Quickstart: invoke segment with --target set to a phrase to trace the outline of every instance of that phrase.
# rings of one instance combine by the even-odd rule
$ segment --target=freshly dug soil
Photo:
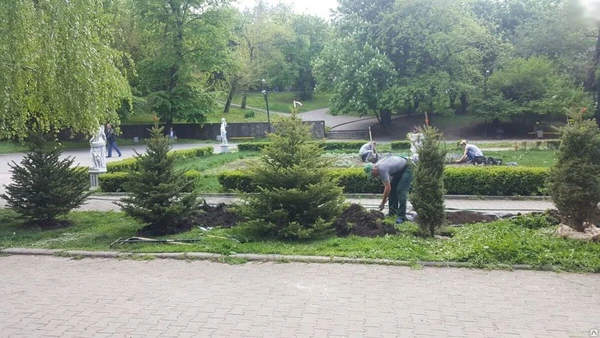
[[[221,203],[214,207],[213,207],[205,203],[200,208],[204,211],[195,221],[196,225],[207,228],[219,227],[224,228],[230,228],[236,225],[244,219],[241,216],[234,212],[230,211],[224,203]]]
[[[500,219],[497,215],[490,214],[486,214],[470,211],[456,211],[452,212],[446,212],[446,219],[447,223],[455,225],[460,224],[467,224],[485,222],[490,222]]]
[[[363,207],[357,204],[352,204],[335,220],[334,225],[338,236],[347,236],[352,235],[366,237],[375,237],[382,236],[386,234],[394,234],[398,232],[393,226],[389,225],[383,224],[384,215],[381,211],[372,210],[368,211]]]

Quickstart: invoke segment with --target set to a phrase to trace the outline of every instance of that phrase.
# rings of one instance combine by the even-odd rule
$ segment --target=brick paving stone
[[[249,263],[242,265],[229,265],[204,261],[185,262],[176,260],[128,261],[109,259],[72,260],[47,256],[0,256],[0,337],[317,337],[588,337],[590,329],[600,327],[600,319],[588,311],[600,307],[600,296],[597,292],[600,274],[564,274],[530,271],[493,271],[435,268],[416,270],[404,267],[362,265]]]

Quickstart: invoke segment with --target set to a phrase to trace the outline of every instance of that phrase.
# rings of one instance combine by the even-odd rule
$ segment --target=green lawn
[[[555,161],[555,151],[547,150],[520,150],[516,151],[484,151],[484,155],[496,158],[502,158],[504,164],[511,162],[516,162],[519,166],[532,167],[551,167]]]
[[[296,94],[289,92],[268,92],[269,108],[270,111],[283,112],[289,112]],[[328,108],[330,105],[331,94],[327,94],[315,93],[312,99],[301,101],[302,106],[298,107],[300,112],[310,111],[319,109]],[[248,93],[247,100],[247,105],[250,107],[266,110],[266,105],[263,93],[257,92],[259,93]],[[233,104],[240,105],[242,100],[242,94],[236,94],[232,102]]]
[[[198,229],[168,238],[202,238],[200,242],[189,245],[133,244],[109,247],[118,238],[131,238],[142,225],[118,212],[72,212],[67,218],[74,223],[73,227],[45,231],[23,228],[10,210],[0,210],[0,248],[16,247],[73,250],[116,250],[141,253],[148,252],[210,252],[228,255],[232,253],[247,253],[301,255],[313,255],[413,261],[469,262],[475,267],[499,267],[505,264],[530,264],[537,268],[551,268],[569,271],[590,272],[600,272],[600,246],[596,244],[556,238],[552,234],[554,226],[533,230],[505,221],[483,224],[477,224],[451,229],[453,236],[450,240],[424,239],[415,235],[417,228],[412,222],[399,226],[400,234],[378,238],[368,238],[350,237],[346,238],[330,237],[309,241],[282,241],[256,238],[242,227],[204,232]]]
[[[232,106],[229,113],[223,113],[222,107],[217,111],[212,113],[207,116],[207,123],[220,123],[222,116],[226,118],[228,122],[266,122],[267,120],[266,108],[264,97],[262,93],[249,93],[247,100],[248,109],[244,110]],[[272,112],[289,112],[295,95],[294,93],[286,92],[269,92],[269,110]],[[300,112],[304,112],[329,107],[330,94],[314,94],[313,100],[302,101],[303,106],[298,108]],[[153,123],[154,114],[150,113],[145,114],[137,113],[120,122],[123,124],[149,124]],[[234,98],[232,104],[241,105],[242,96],[238,93]],[[254,111],[254,117],[246,117],[246,114]],[[183,120],[175,120],[176,123],[187,123]],[[226,98],[222,98],[223,105]]]

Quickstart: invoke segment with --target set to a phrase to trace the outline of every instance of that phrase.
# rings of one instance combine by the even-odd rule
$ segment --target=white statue
[[[227,132],[226,127],[227,129],[227,124],[225,118],[222,118],[221,121],[222,121],[220,129],[221,137],[223,146],[224,145],[228,145],[227,136]]]
[[[418,150],[422,147],[425,137],[422,133],[409,133],[408,132],[407,137],[411,143],[410,152],[411,150],[411,158],[414,162],[418,157]]]
[[[91,152],[92,162],[92,169],[102,171],[106,171],[106,137],[103,124],[99,126],[98,132],[90,139]]]

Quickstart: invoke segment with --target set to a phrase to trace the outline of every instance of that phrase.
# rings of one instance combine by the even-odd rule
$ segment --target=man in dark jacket
[[[114,129],[111,124],[107,124],[106,133],[108,152],[108,156],[106,157],[112,157],[112,149],[114,148],[120,158],[122,154],[116,143],[116,133]]]

